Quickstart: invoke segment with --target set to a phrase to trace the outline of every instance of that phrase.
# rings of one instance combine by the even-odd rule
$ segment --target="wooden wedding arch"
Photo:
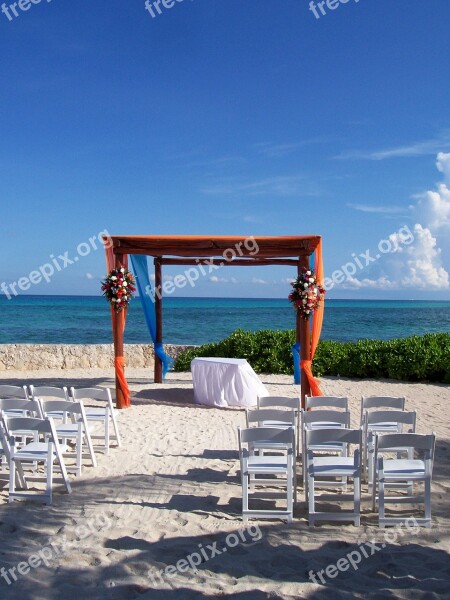
[[[163,265],[190,266],[197,266],[205,260],[209,264],[224,266],[246,266],[287,265],[296,268],[298,273],[304,267],[311,268],[311,257],[315,252],[315,268],[319,281],[323,278],[321,247],[321,236],[284,236],[280,237],[264,236],[163,236],[112,236],[104,238],[108,272],[113,268],[128,267],[128,255],[145,255],[153,258],[155,279],[154,283],[155,289],[162,290],[162,269]],[[302,403],[306,394],[314,393],[316,385],[311,369],[312,359],[321,329],[323,314],[323,307],[314,313],[312,343],[310,322],[296,315],[296,339],[300,346]],[[118,408],[127,408],[130,404],[130,394],[125,375],[124,338],[126,311],[116,313],[112,312],[116,381],[116,403]],[[155,294],[156,332],[156,343],[162,343],[163,333],[162,304],[163,300],[160,294]],[[154,383],[162,383],[162,362],[155,354],[154,373]],[[236,256],[230,260],[224,260],[224,257],[233,256],[230,250],[234,250]],[[258,251],[254,252],[256,246]]]

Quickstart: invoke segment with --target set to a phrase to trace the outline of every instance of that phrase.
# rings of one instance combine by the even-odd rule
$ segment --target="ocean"
[[[110,315],[107,303],[103,297],[57,296],[20,296],[7,301],[6,296],[0,296],[0,343],[89,344],[112,342]],[[286,299],[227,299],[205,298],[177,298],[169,297],[163,301],[164,342],[176,344],[192,344],[196,345],[223,339],[237,328],[248,330],[269,329],[291,329],[295,327],[294,311]],[[361,338],[382,339],[419,335],[429,332],[450,332],[450,302],[414,301],[327,300],[325,311],[322,339],[342,341],[356,340]],[[138,298],[131,303],[128,313],[125,339],[125,343],[148,343],[150,338]]]

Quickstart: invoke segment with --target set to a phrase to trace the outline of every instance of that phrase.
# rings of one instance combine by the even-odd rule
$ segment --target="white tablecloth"
[[[257,397],[268,396],[268,392],[257,375],[245,359],[217,358],[195,358],[191,363],[191,369],[193,381],[195,402],[202,404],[224,407],[233,406],[251,407],[257,405]]]

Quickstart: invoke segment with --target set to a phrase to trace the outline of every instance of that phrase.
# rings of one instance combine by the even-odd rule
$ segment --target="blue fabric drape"
[[[163,371],[163,380],[167,373],[173,366],[174,360],[164,352],[163,345],[161,342],[156,342],[156,317],[154,295],[150,280],[149,273],[147,256],[141,255],[130,255],[142,306],[147,324],[154,346],[154,351],[157,357],[162,361]]]
[[[300,356],[300,345],[297,341],[292,347],[293,358],[294,368],[294,384],[298,386],[301,382]]]

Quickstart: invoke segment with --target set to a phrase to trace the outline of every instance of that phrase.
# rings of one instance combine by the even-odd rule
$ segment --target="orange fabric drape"
[[[123,408],[131,406],[131,399],[129,387],[126,379],[124,370],[125,364],[125,360],[123,356],[119,357],[115,357],[114,361],[116,377],[122,393],[123,395],[124,401],[123,405],[117,408]]]
[[[324,301],[322,301],[319,308],[314,311],[312,323],[310,359],[301,361],[300,366],[307,378],[310,386],[312,395],[315,396],[321,396],[323,394],[318,381],[314,377],[312,371],[312,363],[320,338],[322,328],[324,313]],[[319,286],[323,287],[324,283],[324,275],[322,251],[322,241],[320,240],[315,251],[314,265],[318,284]]]
[[[124,356],[116,356],[114,362],[116,381],[122,393],[124,401],[118,408],[125,408],[131,406],[131,397],[129,388],[125,374],[125,360]],[[125,329],[126,319],[126,309],[122,310],[122,314],[116,314],[111,306],[111,314],[113,333],[117,325],[122,328],[123,333]],[[105,248],[107,271],[108,273],[116,267],[116,259],[112,247],[108,246],[108,240],[105,244]],[[123,266],[128,269],[128,255],[123,255]],[[123,321],[120,323],[117,321]]]

